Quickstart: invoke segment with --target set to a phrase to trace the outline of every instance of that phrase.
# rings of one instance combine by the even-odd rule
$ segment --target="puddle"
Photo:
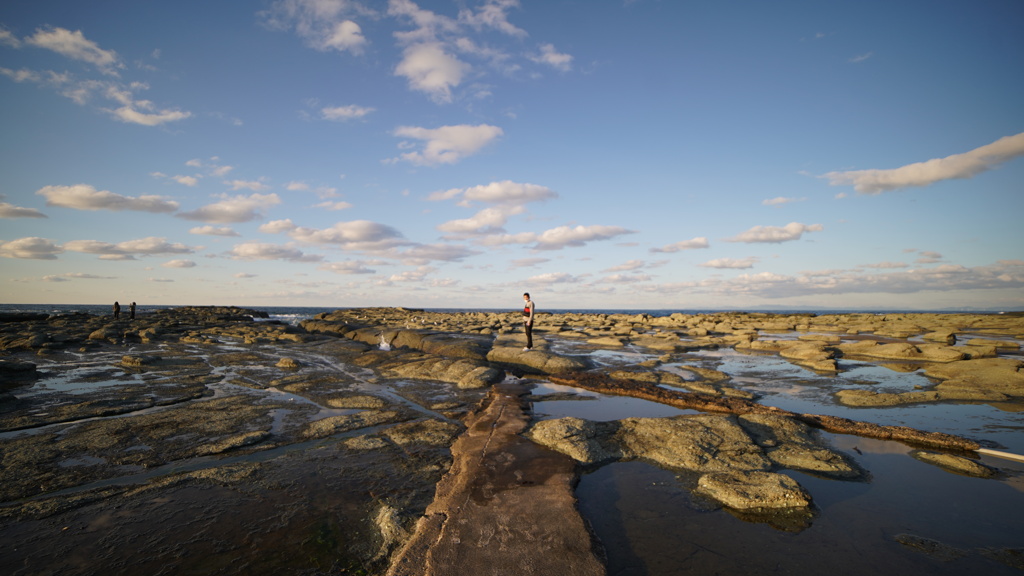
[[[575,417],[593,421],[609,421],[632,417],[666,417],[684,414],[696,414],[696,411],[677,408],[640,399],[617,396],[610,396],[566,386],[553,384],[539,384],[531,391],[535,395],[575,393],[582,398],[577,400],[542,400],[533,404],[533,411],[535,420],[547,420],[568,417]]]
[[[909,448],[902,444],[849,437],[834,445],[848,451],[856,444],[863,454],[851,453],[873,474],[871,482],[844,482],[791,473],[812,495],[817,511],[809,526],[799,532],[781,531],[763,523],[746,521],[722,509],[709,511],[695,503],[675,474],[641,462],[613,463],[582,477],[576,491],[580,508],[607,550],[609,576],[701,574],[734,574],[757,575],[800,574],[956,575],[963,574],[1009,575],[1021,572],[981,556],[979,549],[1019,548],[1023,537],[1018,509],[1005,503],[1020,500],[1020,488],[1007,481],[975,479],[951,474],[908,457]],[[961,559],[943,562],[904,546],[894,539],[903,533],[936,540],[966,552]]]

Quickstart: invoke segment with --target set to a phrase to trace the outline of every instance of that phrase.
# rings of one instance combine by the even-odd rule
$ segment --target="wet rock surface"
[[[532,561],[505,574],[546,566],[560,573],[603,574],[600,550],[577,513],[572,489],[580,471],[619,461],[644,461],[675,473],[697,499],[732,510],[748,520],[800,531],[816,513],[814,498],[792,472],[839,482],[867,482],[871,476],[849,454],[831,447],[818,430],[901,442],[927,448],[914,456],[956,474],[995,478],[1000,472],[973,460],[978,439],[819,414],[807,414],[762,405],[757,391],[702,359],[699,352],[724,348],[776,357],[815,374],[834,374],[868,361],[923,371],[935,384],[920,390],[877,390],[869,384],[836,392],[836,403],[851,406],[895,406],[908,403],[993,402],[1012,407],[1024,397],[1019,345],[1024,326],[1019,316],[940,314],[847,315],[699,314],[537,314],[534,349],[525,352],[519,313],[441,313],[399,308],[337,310],[294,325],[273,321],[262,311],[228,307],[193,307],[142,314],[131,320],[81,314],[0,316],[0,538],[13,544],[0,553],[0,569],[9,572],[82,574],[131,568],[134,573],[254,574],[291,573],[444,574],[470,557],[483,566],[493,557],[493,546],[523,555],[528,541]],[[566,418],[531,422],[529,389],[535,382],[550,382],[609,396],[626,396],[702,412],[667,418],[630,417],[607,421]],[[625,353],[625,360],[605,361],[606,352]],[[990,552],[1012,562],[1014,549]],[[927,542],[908,539],[903,545],[928,548]]]

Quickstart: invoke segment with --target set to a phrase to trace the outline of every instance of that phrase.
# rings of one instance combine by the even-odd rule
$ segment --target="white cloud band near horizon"
[[[833,186],[852,185],[858,193],[873,195],[910,187],[924,187],[941,181],[955,179],[966,179],[992,169],[1005,162],[1024,155],[1024,132],[1004,137],[992,143],[974,149],[968,152],[906,165],[895,169],[873,169],[830,172],[824,175]]]

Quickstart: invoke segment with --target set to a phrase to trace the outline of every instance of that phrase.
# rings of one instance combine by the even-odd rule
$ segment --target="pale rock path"
[[[575,463],[568,457],[535,444],[519,435],[527,426],[529,418],[523,398],[527,391],[520,385],[503,383],[494,386],[483,404],[467,421],[467,431],[452,445],[453,461],[451,469],[437,485],[435,499],[418,522],[415,533],[395,558],[387,574],[391,576],[519,575],[602,576],[606,573],[597,545],[576,508],[573,488]]]

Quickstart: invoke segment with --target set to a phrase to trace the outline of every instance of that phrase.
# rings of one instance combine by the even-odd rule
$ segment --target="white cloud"
[[[123,67],[115,51],[101,49],[96,43],[85,38],[81,31],[72,31],[62,28],[50,28],[46,29],[38,29],[34,35],[25,39],[27,44],[51,50],[71,59],[87,62],[96,66],[105,73],[115,74],[115,69]]]
[[[337,245],[346,250],[359,251],[379,251],[409,244],[398,230],[386,225],[366,220],[359,220],[347,222],[340,222],[326,229],[318,229],[296,226],[289,220],[281,220],[268,223],[260,228],[261,231],[271,233],[287,233],[292,239],[306,244],[319,245]]]
[[[860,63],[865,61],[873,56],[873,52],[868,52],[863,54],[857,55],[849,59],[849,62],[854,63]]]
[[[208,226],[193,227],[188,231],[192,234],[231,237],[237,237],[241,235],[229,227],[218,227],[207,225]]]
[[[121,195],[106,191],[98,191],[90,185],[80,184],[71,186],[46,186],[35,193],[46,198],[48,206],[57,206],[71,208],[79,210],[112,210],[116,211],[127,210],[157,213],[165,213],[174,212],[179,206],[177,202],[166,200],[159,196],[147,195],[135,198]]]
[[[651,248],[649,252],[658,253],[672,253],[685,250],[700,249],[705,249],[709,247],[709,243],[707,237],[696,237],[692,239],[678,242],[664,246],[660,248]]]
[[[407,270],[401,273],[392,275],[388,278],[389,281],[394,282],[422,282],[429,275],[437,271],[436,268],[428,266],[420,266],[414,270]]]
[[[275,194],[253,194],[249,196],[236,196],[190,211],[176,214],[181,218],[215,224],[240,223],[262,218],[262,211],[267,208],[280,203],[279,197]]]
[[[164,263],[162,266],[168,268],[191,268],[197,265],[194,261],[185,259],[176,259]]]
[[[255,192],[260,192],[268,190],[270,187],[260,180],[253,181],[251,180],[231,180],[224,183],[233,191],[243,190],[246,189]]]
[[[800,223],[792,222],[783,227],[767,226],[756,226],[732,238],[725,239],[729,242],[758,243],[780,243],[790,241],[799,240],[804,233],[820,231],[824,229],[822,225],[818,224],[807,225]]]
[[[504,226],[509,215],[521,213],[525,210],[519,206],[514,208],[488,208],[480,211],[470,218],[449,221],[442,224],[437,227],[440,231],[454,234],[469,235],[504,233]]]
[[[326,107],[321,110],[322,117],[327,120],[338,121],[343,121],[353,119],[362,118],[375,111],[374,108],[351,105],[346,106],[334,107]]]
[[[41,212],[35,209],[16,206],[5,202],[0,202],[0,218],[47,218],[47,216]]]
[[[762,201],[762,205],[781,205],[789,203],[797,202],[806,200],[804,198],[777,197],[773,198]]]
[[[53,260],[57,258],[57,254],[63,252],[63,248],[55,244],[50,240],[38,237],[28,237],[0,243],[0,257],[26,259]]]
[[[945,265],[879,274],[865,274],[854,271],[835,271],[825,274],[809,272],[798,276],[788,276],[773,274],[744,275],[722,283],[719,288],[727,293],[754,295],[767,298],[787,298],[818,294],[884,293],[896,294],[997,289],[1017,290],[1024,289],[1024,260],[1003,260],[991,265],[970,268],[956,265]]]
[[[535,62],[545,64],[561,71],[566,72],[570,70],[573,58],[571,55],[558,52],[552,44],[548,43],[540,46],[540,53],[529,58]]]
[[[539,234],[535,233],[526,233],[498,235],[489,236],[482,241],[486,245],[523,244],[532,244],[531,248],[535,250],[556,250],[568,247],[576,247],[583,246],[592,241],[607,240],[621,235],[635,233],[630,230],[616,226],[593,225],[595,226],[563,226],[551,229]]]
[[[863,268],[884,269],[901,269],[910,267],[908,264],[901,262],[890,262],[887,261],[878,263],[870,264],[864,264],[859,266]]]
[[[348,260],[341,262],[334,262],[321,265],[318,269],[347,275],[354,274],[370,274],[375,273],[375,270],[368,268],[364,262],[352,260]]]
[[[309,186],[307,183],[299,181],[294,181],[288,183],[285,188],[289,191],[305,191],[309,190]]]
[[[537,285],[569,284],[579,282],[583,279],[568,273],[560,272],[555,272],[553,273],[547,273],[531,277],[526,281],[530,284]]]
[[[741,259],[723,258],[711,260],[699,265],[703,267],[722,269],[748,269],[753,267],[759,259],[755,257],[749,257]]]
[[[171,178],[181,184],[186,186],[193,187],[198,184],[198,178],[194,176],[179,175]]]
[[[510,269],[513,269],[525,267],[533,267],[550,261],[550,259],[537,257],[535,258],[531,258],[515,259],[510,262]]]
[[[421,151],[405,153],[400,156],[400,160],[405,160],[417,165],[453,164],[477,152],[503,134],[502,128],[490,125],[483,124],[475,126],[467,125],[444,126],[434,129],[406,126],[397,128],[394,133],[396,137],[425,141]]]
[[[93,240],[76,240],[65,243],[63,247],[67,251],[99,255],[102,259],[119,260],[134,259],[135,254],[143,256],[169,254],[186,254],[193,253],[195,249],[180,243],[170,243],[165,238],[153,237],[139,239],[122,242],[115,244]]]
[[[0,45],[4,45],[15,48],[19,48],[21,44],[20,40],[9,30],[1,26],[0,27]]]
[[[613,272],[632,271],[644,268],[646,264],[643,260],[630,260],[625,263],[602,270],[602,272]]]
[[[318,262],[323,260],[322,256],[305,254],[296,248],[266,243],[248,242],[235,246],[230,252],[230,257],[241,260],[281,260],[297,262]]]
[[[944,180],[969,178],[994,168],[1000,164],[1024,154],[1024,132],[1014,135],[1001,138],[994,142],[964,153],[907,165],[893,169],[877,169],[831,172],[824,175],[830,181],[830,185],[853,185],[857,192],[872,195],[908,187],[927,186]]]
[[[418,266],[427,264],[434,261],[447,262],[458,262],[468,257],[480,254],[480,252],[461,246],[450,244],[418,244],[407,247],[394,249],[385,254],[388,256],[397,259],[404,264]]]
[[[346,0],[282,0],[274,3],[271,9],[261,14],[270,27],[285,30],[295,29],[296,34],[306,42],[308,46],[320,51],[334,50],[360,54],[367,42],[360,26],[350,18],[373,13],[361,7],[359,3]]]
[[[315,205],[316,207],[331,211],[337,211],[346,210],[352,208],[353,206],[351,203],[343,201],[332,202],[328,201]]]
[[[506,180],[462,189],[451,189],[444,191],[432,193],[427,199],[434,201],[452,199],[461,196],[464,200],[459,204],[466,205],[473,201],[497,204],[517,205],[557,198],[558,194],[547,187],[526,183],[519,183]]]
[[[80,279],[90,280],[91,279],[99,279],[108,280],[116,278],[85,273],[63,273],[63,274],[43,276],[42,280],[48,282],[62,282]]]
[[[605,284],[632,284],[650,281],[652,277],[646,274],[613,274],[599,280],[598,283]]]
[[[154,113],[141,112],[132,106],[124,106],[110,111],[115,118],[124,122],[138,124],[146,126],[157,126],[168,122],[172,122],[182,120],[191,117],[191,113],[174,110],[164,110]],[[140,101],[136,104],[143,105],[148,108],[152,105],[147,101]]]
[[[492,28],[513,37],[525,37],[529,34],[524,30],[515,26],[508,21],[508,11],[512,8],[516,8],[520,6],[519,0],[488,0],[475,11],[467,9],[460,10],[458,17],[459,21],[477,29]]]
[[[405,77],[411,89],[423,92],[439,103],[446,103],[452,100],[451,89],[461,84],[463,76],[470,71],[470,66],[446,52],[441,43],[430,42],[410,45],[404,51],[402,61],[395,67],[395,75]]]

